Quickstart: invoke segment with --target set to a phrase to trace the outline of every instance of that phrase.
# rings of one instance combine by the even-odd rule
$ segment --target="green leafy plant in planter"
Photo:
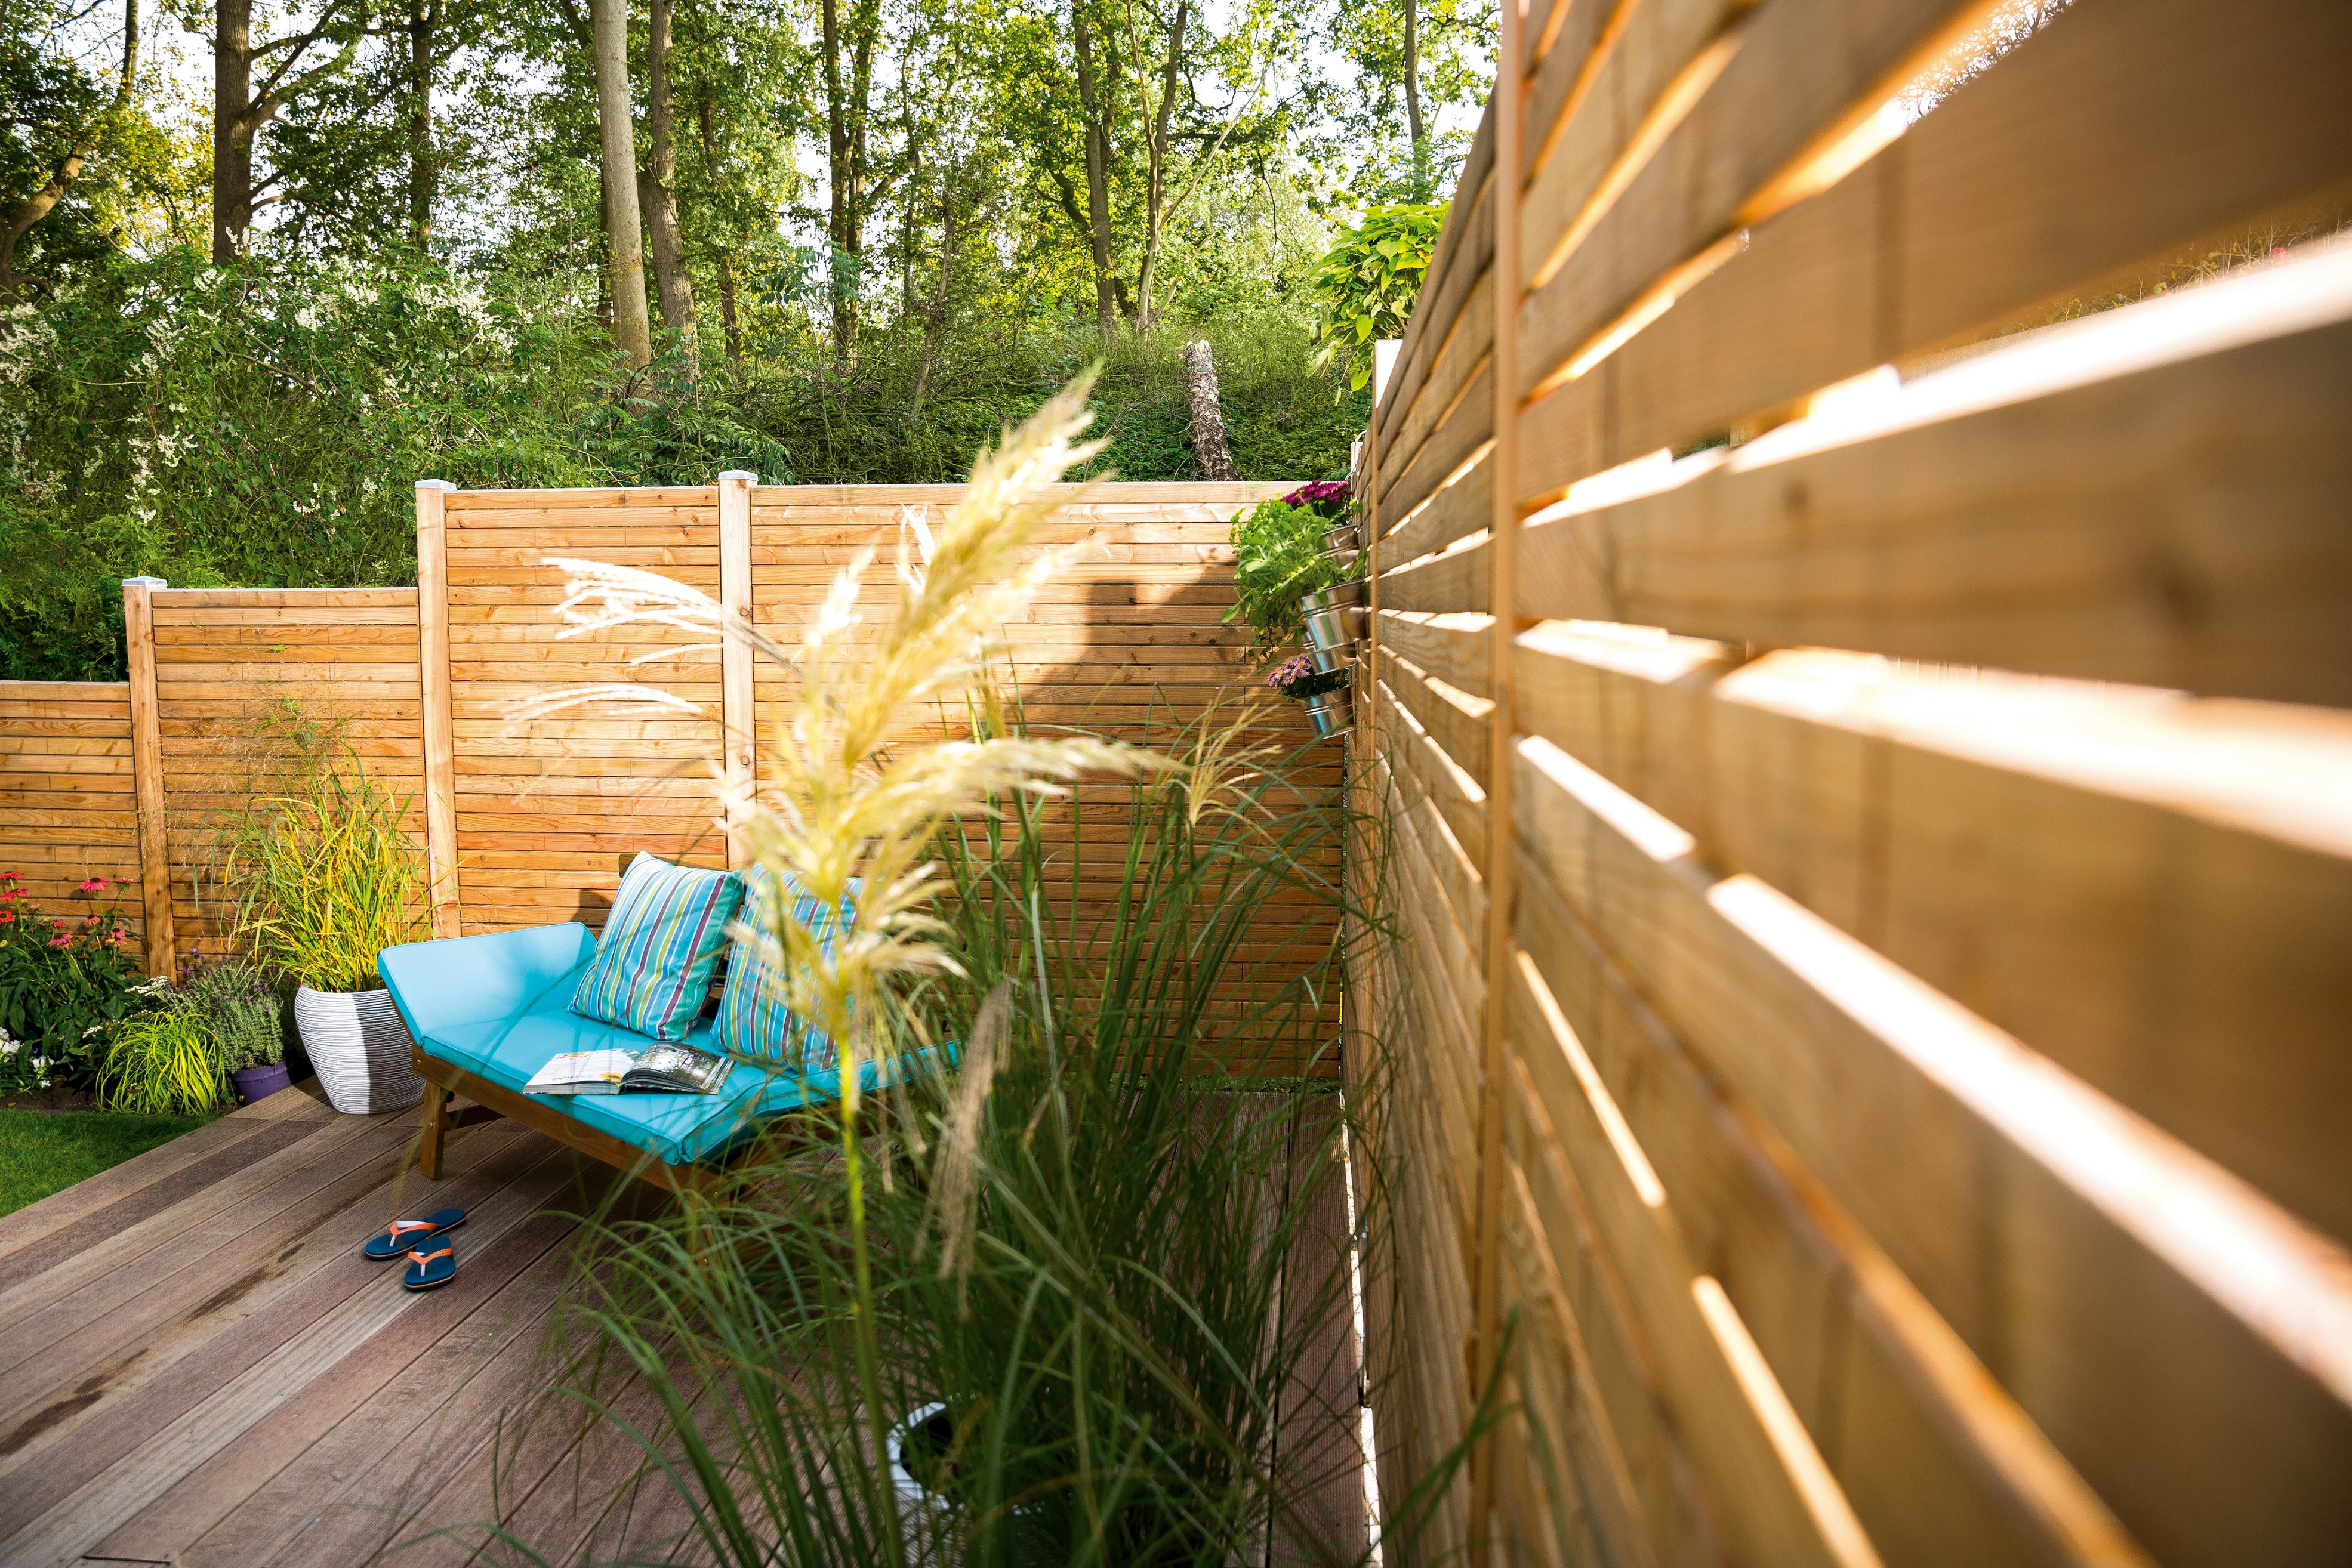
[[[217,1042],[226,1069],[247,1102],[287,1086],[291,1080],[283,1064],[285,1048],[278,994],[264,971],[255,964],[236,959],[207,963],[193,956],[184,962],[181,978],[164,1000],[171,1009],[194,1013],[204,1019]]]
[[[370,776],[348,747],[304,771],[294,792],[261,800],[227,837],[216,873],[234,897],[236,929],[259,962],[296,982],[295,1016],[306,1052],[331,1103],[349,1113],[369,1113],[410,1105],[422,1096],[423,1083],[408,1065],[409,1037],[375,970],[381,949],[427,936],[420,853],[404,821],[408,806]]]
[[[100,1062],[98,1099],[102,1109],[150,1114],[202,1114],[226,1104],[231,1093],[228,1071],[220,1046],[203,1011],[170,1008],[131,1019],[117,1027]]]
[[[1319,481],[1256,506],[1235,520],[1230,536],[1235,557],[1234,581],[1235,602],[1223,620],[1244,619],[1253,627],[1259,653],[1267,657],[1298,643],[1305,630],[1298,601],[1304,596],[1353,578],[1357,568],[1325,552],[1323,535],[1346,518],[1351,491],[1346,481]]]
[[[54,919],[21,891],[21,874],[0,872],[0,1092],[22,1092],[61,1082],[83,1090],[94,1088],[100,1040],[108,1027],[147,1008],[136,946],[114,903],[78,919]],[[81,883],[82,893],[94,898],[120,886],[103,877],[90,877]]]

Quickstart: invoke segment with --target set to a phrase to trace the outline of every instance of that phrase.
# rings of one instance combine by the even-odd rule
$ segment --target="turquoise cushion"
[[[688,1040],[728,940],[727,932],[741,896],[741,883],[729,872],[676,866],[641,852],[627,869],[591,961],[571,1000],[572,1010],[586,1019],[615,1025],[658,1040]]]
[[[757,942],[737,937],[717,1012],[716,1035],[721,1050],[738,1057],[787,1063],[802,1070],[832,1068],[837,1057],[835,1043],[824,1032],[805,1026],[783,1001],[775,972]],[[830,945],[835,934],[848,924],[849,911],[833,911],[788,876],[780,881],[764,867],[756,865],[738,873],[744,889],[740,911],[741,924],[763,930],[772,928],[772,902],[782,896],[791,915]]]
[[[793,1073],[764,1063],[738,1061],[721,1092],[711,1096],[640,1092],[610,1095],[537,1096],[538,1102],[566,1110],[575,1120],[673,1165],[715,1158],[749,1136],[763,1120],[808,1104],[834,1100],[841,1091],[838,1072]],[[505,1019],[454,1025],[418,1041],[425,1052],[518,1092],[548,1061],[565,1052],[609,1049],[643,1050],[645,1040],[615,1026],[578,1016],[562,1004],[569,988],[558,986],[530,1009]],[[888,1080],[870,1062],[861,1066],[860,1085],[873,1091]],[[691,1032],[688,1042],[706,1050],[716,1048],[712,1030],[707,1023]],[[925,1064],[910,1060],[898,1065],[920,1071]]]

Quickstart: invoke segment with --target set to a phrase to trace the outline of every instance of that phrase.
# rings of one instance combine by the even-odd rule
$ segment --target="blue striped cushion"
[[[737,940],[718,1010],[716,1036],[720,1051],[738,1057],[764,1058],[807,1071],[829,1070],[836,1061],[835,1043],[822,1032],[805,1026],[781,998],[781,980],[754,942]],[[833,911],[790,877],[781,883],[763,867],[755,866],[738,873],[745,887],[742,907],[743,925],[768,929],[781,889],[791,915],[829,945],[833,934],[846,925],[849,911]]]
[[[628,867],[592,958],[573,995],[571,1011],[659,1040],[686,1040],[706,995],[743,890],[736,878],[727,872],[676,866],[641,852]]]

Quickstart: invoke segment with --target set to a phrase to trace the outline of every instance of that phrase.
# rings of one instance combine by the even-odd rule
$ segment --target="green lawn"
[[[0,1110],[0,1214],[9,1213],[204,1124],[210,1118],[158,1116],[98,1112],[49,1113],[22,1110]]]

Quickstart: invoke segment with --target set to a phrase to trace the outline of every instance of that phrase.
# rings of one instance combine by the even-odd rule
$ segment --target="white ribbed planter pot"
[[[298,988],[293,1004],[298,1030],[320,1084],[333,1108],[349,1114],[368,1114],[404,1108],[420,1101],[425,1085],[411,1066],[412,1040],[387,990],[326,994],[305,987]]]

